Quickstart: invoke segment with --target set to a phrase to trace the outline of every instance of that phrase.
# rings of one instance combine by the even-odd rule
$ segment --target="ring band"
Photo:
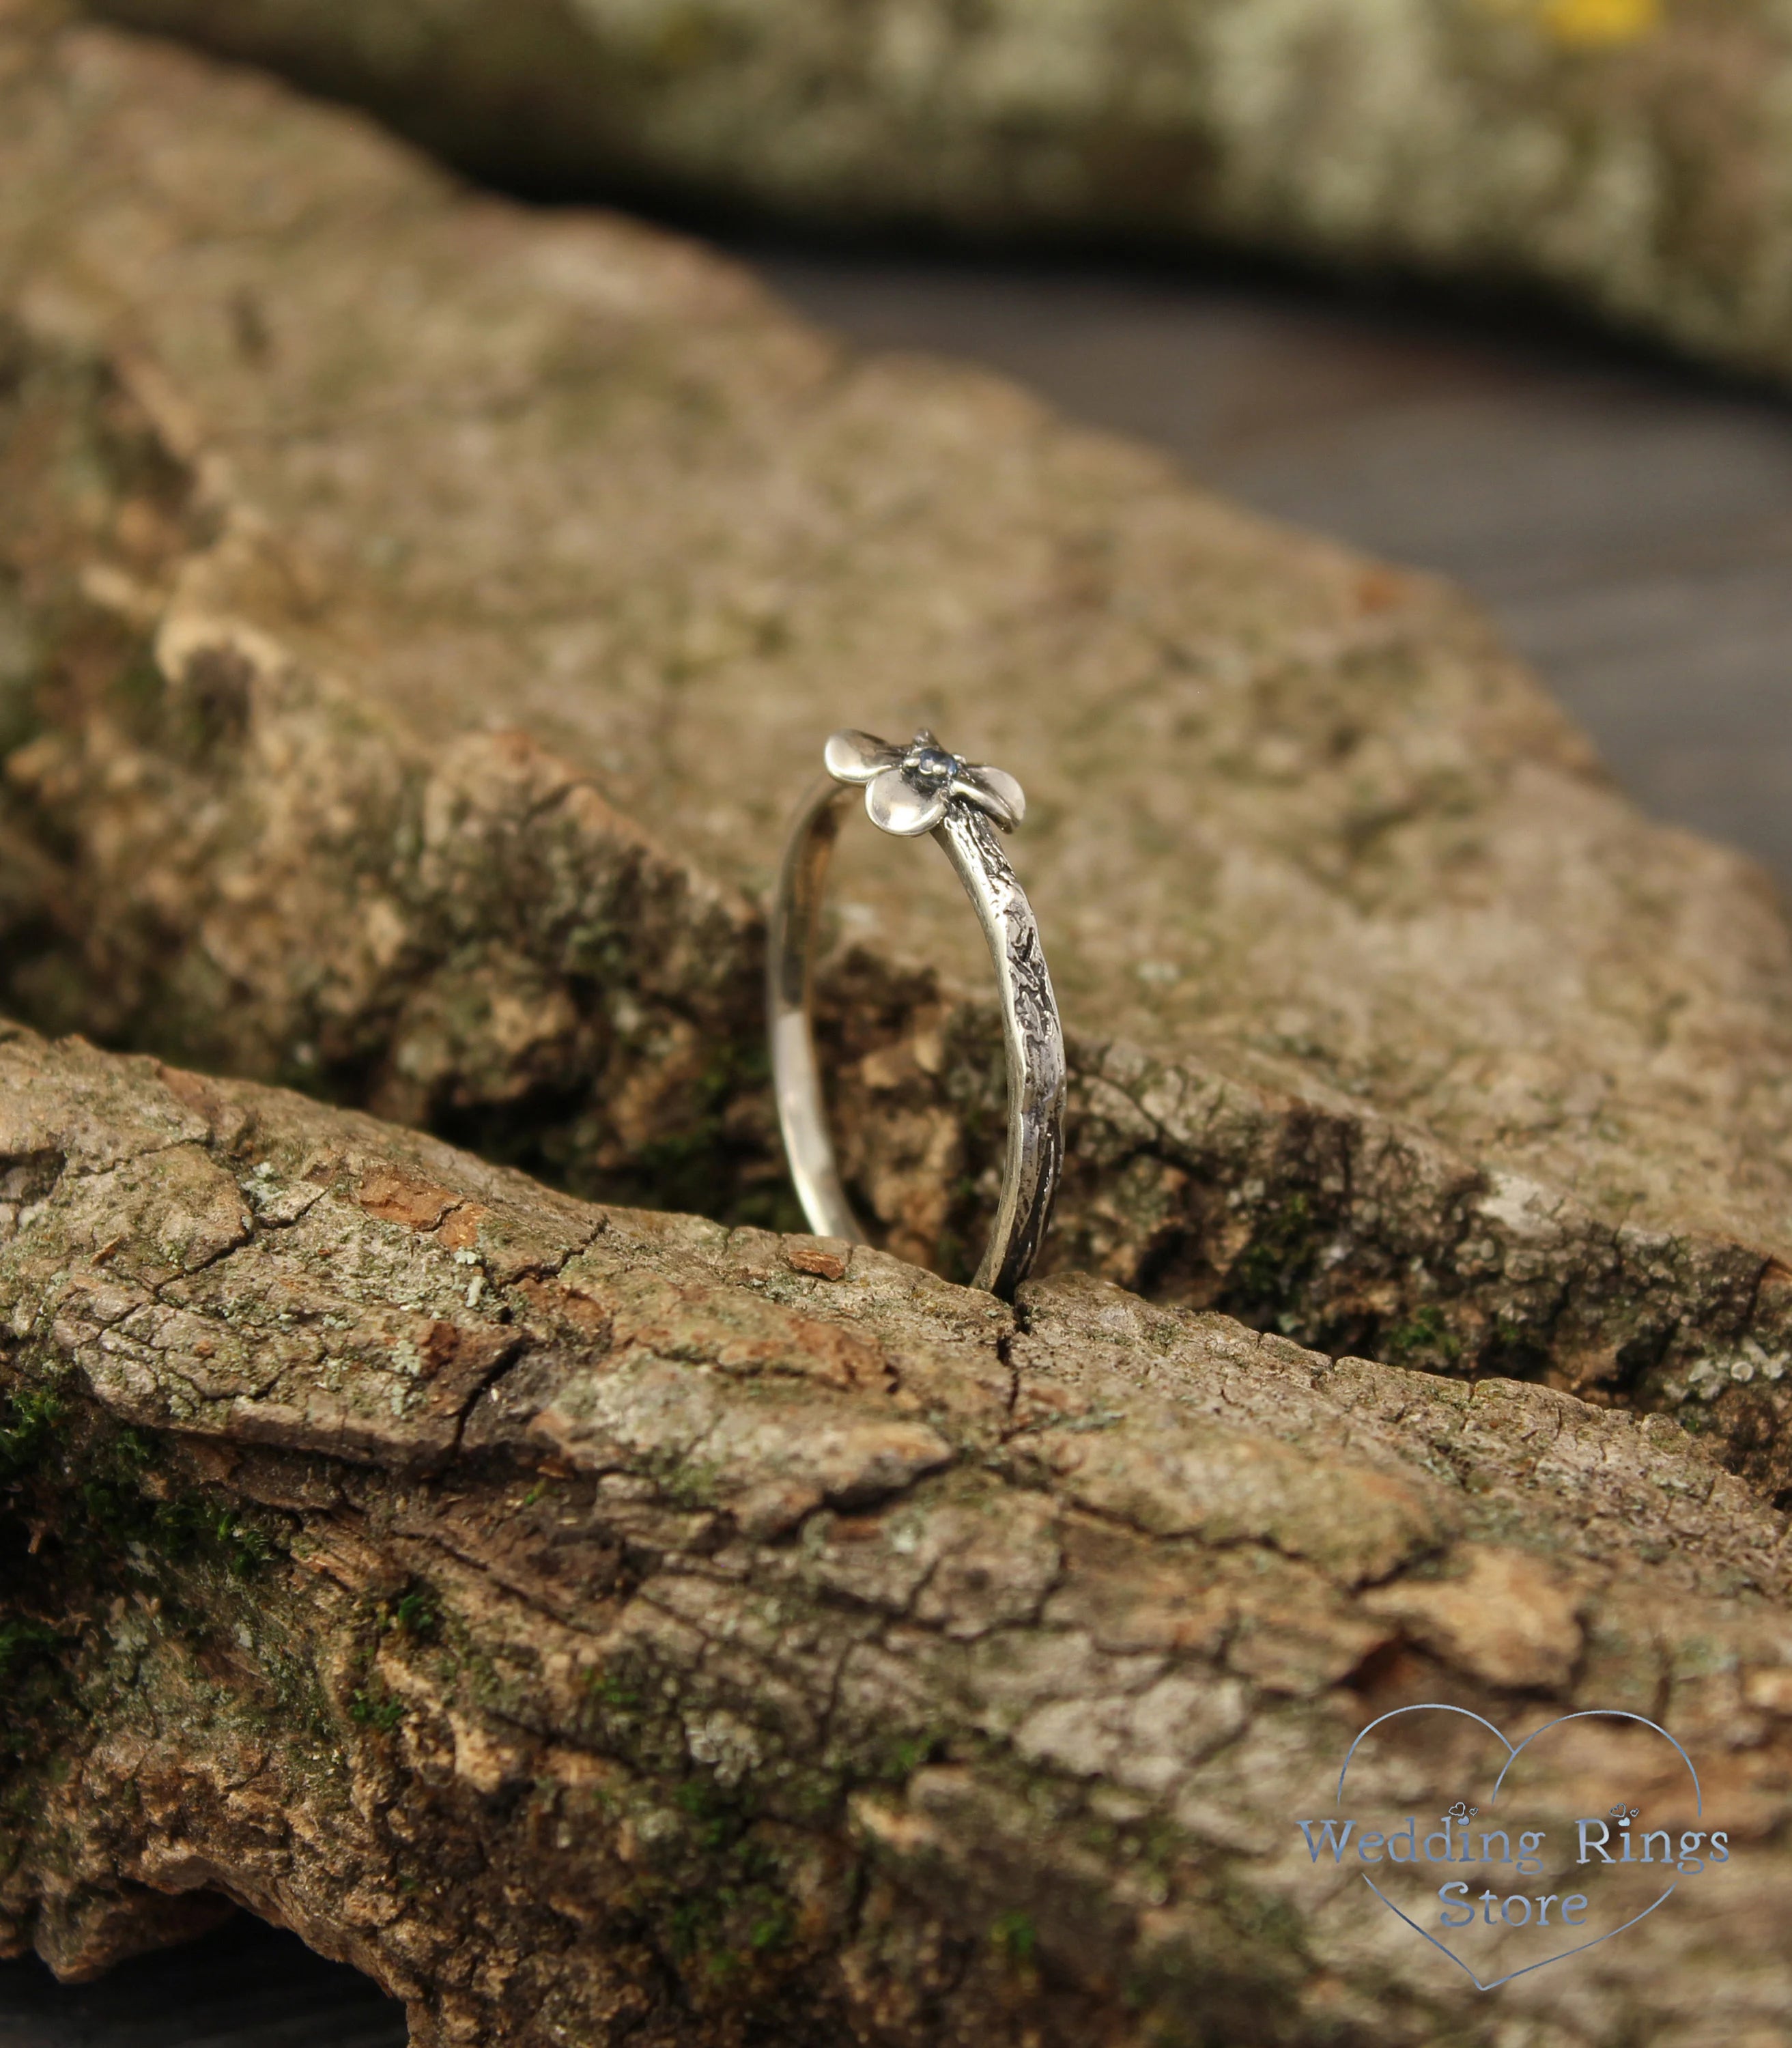
[[[842,1186],[824,1107],[811,1022],[811,979],[818,916],[844,801],[863,785],[868,816],[880,829],[903,838],[931,833],[944,851],[975,908],[995,968],[1003,1015],[1008,1092],[1007,1149],[1001,1193],[993,1230],[972,1285],[1007,1300],[1033,1266],[1049,1221],[1062,1163],[1065,1065],[1061,1027],[1034,914],[996,836],[1021,822],[1026,798],[1013,776],[951,755],[925,730],[906,748],[850,730],[832,735],[824,752],[827,774],[809,790],[792,820],[772,907],[767,961],[767,1018],[775,1096],[790,1174],[809,1224],[816,1234],[863,1243],[866,1239]]]

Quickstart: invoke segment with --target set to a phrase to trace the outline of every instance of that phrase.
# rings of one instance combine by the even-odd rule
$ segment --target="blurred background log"
[[[1357,273],[1418,274],[1473,288],[1526,286],[1725,364],[1783,377],[1792,366],[1792,29],[1774,0],[1072,0],[1071,5],[905,0],[101,0],[99,12],[281,67],[305,83],[359,100],[486,179],[558,196],[619,197],[849,229],[902,227],[963,238],[1072,238],[1146,247],[1237,246]]]

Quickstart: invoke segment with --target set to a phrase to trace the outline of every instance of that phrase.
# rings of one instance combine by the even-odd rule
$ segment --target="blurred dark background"
[[[1019,378],[1076,417],[1155,443],[1206,483],[1266,512],[1459,580],[1478,596],[1594,737],[1618,776],[1652,813],[1739,844],[1792,882],[1792,403],[1528,312],[1365,297],[1277,275],[845,250],[743,241],[735,250],[810,316],[867,344],[968,356]],[[0,2048],[378,2048],[404,2040],[402,2011],[354,1973],[245,1918],[187,1948],[126,1967],[95,1986],[58,1988],[35,1961],[0,1965]]]
[[[407,2034],[401,2007],[351,1968],[316,1957],[293,1937],[241,1916],[200,1941],[122,1966],[91,1986],[59,1986],[35,1961],[0,1965],[0,2048],[401,2048]]]

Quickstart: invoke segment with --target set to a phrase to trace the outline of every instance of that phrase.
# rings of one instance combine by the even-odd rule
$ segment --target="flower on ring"
[[[899,836],[917,836],[933,830],[944,817],[950,801],[967,801],[984,812],[1004,831],[1012,830],[1024,817],[1026,800],[1016,778],[997,767],[972,764],[944,749],[930,731],[920,731],[906,749],[862,731],[847,729],[831,735],[824,751],[826,770],[837,782],[866,786],[867,814],[879,828]]]

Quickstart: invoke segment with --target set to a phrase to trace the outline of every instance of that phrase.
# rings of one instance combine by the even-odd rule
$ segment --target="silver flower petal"
[[[826,743],[824,757],[825,769],[836,780],[849,784],[868,784],[882,774],[900,763],[904,758],[904,751],[866,732],[848,729],[833,733]]]
[[[919,790],[898,770],[892,768],[879,774],[866,789],[866,803],[868,816],[880,829],[899,836],[918,836],[932,830],[944,817],[947,805],[947,789],[944,785],[931,791]]]
[[[1012,829],[1024,819],[1026,801],[1022,786],[1014,777],[998,767],[969,764],[954,780],[957,791],[983,809],[1005,830]]]

